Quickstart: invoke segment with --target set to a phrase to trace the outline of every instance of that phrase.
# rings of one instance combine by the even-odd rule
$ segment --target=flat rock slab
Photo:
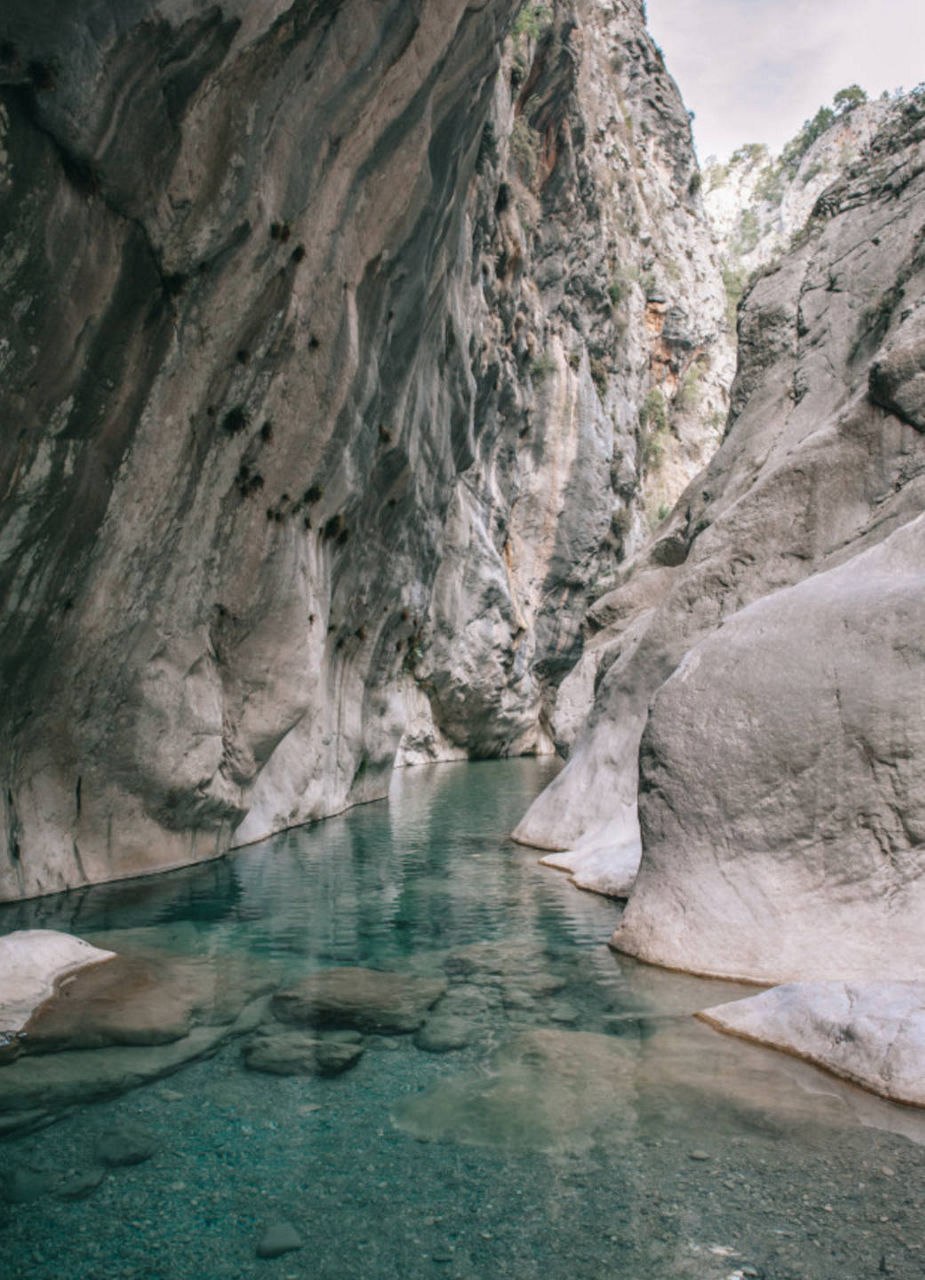
[[[324,971],[311,976],[294,987],[276,994],[272,1002],[273,1014],[282,1021],[317,1026],[346,1027],[373,1033],[397,1033],[414,1031],[423,1023],[428,1009],[447,991],[445,980],[414,977],[397,973],[354,968],[339,968]]]
[[[117,1046],[109,1049],[81,1050],[30,1057],[24,1056],[0,1070],[0,1135],[27,1131],[40,1125],[62,1108],[115,1096],[129,1089],[175,1072],[185,1063],[214,1052],[227,1038],[252,1032],[266,1016],[266,1000],[262,998],[247,1005],[233,1024],[196,1027],[183,1039],[169,1044],[146,1046]]]
[[[599,1140],[602,1131],[621,1132],[632,1118],[627,1102],[634,1094],[635,1055],[632,1048],[617,1038],[592,1033],[537,1028],[523,1033],[493,1055],[490,1074],[444,1080],[430,1091],[400,1103],[393,1116],[399,1127],[421,1141],[447,1141],[505,1149],[565,1153],[587,1151]]]
[[[88,966],[95,966],[112,959],[114,953],[97,948],[75,936],[52,930],[22,930],[0,937],[0,1063],[7,1045],[7,1057],[12,1057],[15,1038],[39,1007],[53,995],[61,979]]]
[[[245,1064],[249,1069],[282,1076],[301,1075],[313,1075],[330,1076],[340,1074],[356,1064],[364,1051],[357,1034],[356,1042],[316,1035],[302,1031],[261,1029],[244,1047],[243,1054]]]
[[[756,996],[707,1009],[696,1015],[717,1029],[766,1046],[776,1048],[809,1061],[882,1096],[903,1103],[925,1106],[925,982],[894,981],[854,983],[830,981],[787,984],[770,989]]]

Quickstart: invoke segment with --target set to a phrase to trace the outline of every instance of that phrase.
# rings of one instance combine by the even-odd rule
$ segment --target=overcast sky
[[[722,158],[744,142],[766,142],[776,151],[839,89],[858,82],[872,98],[901,85],[908,89],[925,80],[925,0],[647,0],[649,31],[664,51],[668,69],[678,84],[687,107],[695,112],[694,133],[701,162],[713,153]]]

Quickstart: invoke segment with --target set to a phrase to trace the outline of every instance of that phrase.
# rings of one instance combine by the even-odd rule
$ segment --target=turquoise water
[[[214,1054],[110,1099],[75,1106],[49,1126],[0,1142],[0,1172],[13,1203],[0,1202],[0,1278],[312,1277],[316,1279],[433,1277],[663,1280],[757,1276],[770,1280],[833,1280],[924,1275],[922,1116],[881,1102],[788,1058],[719,1035],[689,1015],[750,989],[666,973],[614,955],[605,945],[620,911],[617,904],[579,891],[507,835],[556,766],[525,760],[409,770],[397,775],[390,799],[186,872],[0,909],[0,931],[49,926],[179,966],[214,997],[211,1020],[259,1019],[261,994],[327,967],[356,965],[447,979],[457,1022],[468,1028],[468,1047],[436,1054],[417,1047],[413,1035],[368,1037],[359,1063],[343,1075],[279,1077],[246,1070],[241,1054],[246,1035],[226,1035]],[[98,1144],[128,1126],[147,1136],[151,1158],[132,1166],[101,1169]],[[304,1247],[274,1260],[257,1259],[254,1250],[268,1224],[291,1223]],[[86,1199],[62,1200],[61,1183],[89,1175]],[[87,1079],[111,1072],[100,1049]],[[13,1171],[29,1175],[11,1193]]]

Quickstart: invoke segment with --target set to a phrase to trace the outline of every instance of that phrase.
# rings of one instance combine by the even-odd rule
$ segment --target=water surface
[[[0,1204],[0,1276],[88,1280],[268,1276],[332,1280],[425,1277],[665,1280],[757,1276],[770,1280],[835,1280],[924,1275],[922,1116],[871,1097],[794,1060],[720,1035],[691,1018],[691,1012],[753,990],[659,971],[612,954],[606,945],[618,915],[618,904],[577,890],[507,835],[556,766],[523,760],[407,770],[397,775],[391,800],[270,840],[213,865],[0,909],[0,933],[23,927],[59,927],[124,952],[164,955],[206,977],[231,1016],[256,994],[328,967],[354,965],[446,977],[457,1014],[471,1025],[471,1044],[452,1053],[425,1052],[408,1036],[372,1036],[358,1065],[338,1078],[269,1076],[244,1069],[241,1037],[227,1039],[215,1055],[108,1101],[77,1107],[50,1127],[0,1143],[0,1171],[22,1168],[47,1176],[48,1192],[19,1204]],[[54,1179],[94,1168],[99,1139],[129,1124],[151,1134],[155,1155],[140,1165],[111,1169],[84,1201],[58,1199]],[[258,1260],[254,1249],[265,1225],[292,1222],[306,1246],[275,1260]]]

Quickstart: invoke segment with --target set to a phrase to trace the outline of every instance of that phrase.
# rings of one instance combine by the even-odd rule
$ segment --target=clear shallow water
[[[26,1167],[52,1177],[96,1168],[96,1143],[130,1122],[152,1137],[154,1157],[138,1166],[113,1169],[83,1202],[62,1202],[52,1191],[26,1203],[0,1204],[0,1277],[314,1277],[633,1278],[762,1276],[769,1280],[823,1280],[924,1275],[922,1116],[888,1105],[788,1058],[720,1036],[689,1014],[750,989],[666,973],[613,955],[605,945],[618,915],[616,904],[582,893],[506,836],[555,767],[544,761],[512,761],[404,771],[390,800],[267,842],[219,863],[164,877],[0,909],[0,930],[56,926],[124,951],[158,954],[188,967],[230,1017],[261,988],[278,986],[329,966],[356,965],[446,977],[473,1027],[470,1047],[442,1054],[423,1052],[410,1037],[371,1037],[359,1065],[337,1078],[268,1076],[243,1069],[240,1037],[170,1076],[110,1100],[76,1108],[49,1128],[0,1143],[0,1172]],[[275,1260],[257,1260],[254,1248],[266,1224],[283,1220],[295,1225],[306,1247]]]

